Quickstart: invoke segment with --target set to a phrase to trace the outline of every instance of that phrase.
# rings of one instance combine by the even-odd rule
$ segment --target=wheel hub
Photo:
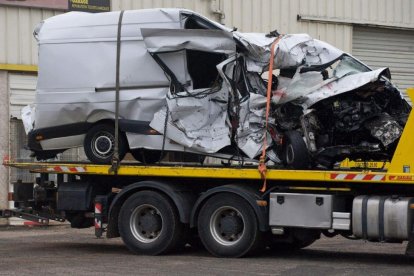
[[[147,212],[140,217],[138,223],[141,227],[142,231],[149,232],[153,232],[160,231],[162,226],[162,224],[161,217],[155,213]]]
[[[292,145],[288,145],[286,155],[286,160],[288,164],[292,164],[294,160],[295,156],[294,158],[295,153],[294,155],[294,150]]]
[[[97,140],[96,144],[97,146],[97,150],[100,152],[105,152],[109,150],[111,145],[111,141],[106,137],[99,137]]]
[[[243,229],[243,222],[241,218],[237,216],[231,215],[227,216],[226,216],[221,219],[219,224],[220,232],[226,235],[226,236],[240,233]]]
[[[110,133],[103,132],[96,135],[95,138],[92,143],[93,149],[93,150],[97,155],[102,156],[108,156],[113,150],[114,144],[114,140],[113,135],[112,137]]]
[[[130,218],[130,223],[131,231],[135,238],[141,242],[145,243],[149,243],[155,241],[161,234],[163,227],[163,219],[161,214],[157,208],[151,205],[147,204],[143,204],[135,208]]]
[[[227,246],[231,246],[235,244],[240,241],[244,234],[244,219],[242,215],[236,208],[229,206],[223,206],[215,211],[211,217],[210,222],[210,230],[213,237],[217,242],[223,245]]]

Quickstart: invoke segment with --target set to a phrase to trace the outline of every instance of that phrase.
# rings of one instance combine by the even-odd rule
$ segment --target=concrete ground
[[[284,254],[265,251],[259,256],[237,259],[221,259],[210,256],[204,249],[187,247],[183,252],[165,256],[141,256],[131,254],[120,239],[95,239],[93,229],[72,229],[67,226],[53,226],[45,228],[9,227],[0,227],[0,275],[125,275],[304,275],[412,275],[414,266],[414,260],[404,255],[405,244],[386,244],[347,240],[343,238],[323,238],[307,248],[296,253]]]

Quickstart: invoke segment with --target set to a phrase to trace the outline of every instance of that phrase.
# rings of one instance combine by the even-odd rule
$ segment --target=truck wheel
[[[115,141],[115,134],[114,127],[109,124],[99,124],[94,126],[90,129],[86,135],[84,142],[84,150],[86,155],[91,162],[101,164],[110,164],[114,153]],[[119,132],[119,140],[118,147],[119,159],[122,160],[127,152],[128,143],[124,134]]]
[[[294,252],[311,245],[312,244],[317,240],[315,239],[305,240],[307,241],[298,240],[294,240],[290,242],[274,242],[270,244],[270,248],[272,251],[279,252]]]
[[[215,256],[220,257],[241,257],[257,249],[260,243],[261,232],[258,228],[258,224],[256,216],[252,208],[247,201],[236,195],[230,194],[221,194],[212,197],[204,204],[200,211],[198,218],[198,230],[201,241],[209,252]]]
[[[297,169],[306,169],[310,167],[311,163],[309,153],[306,144],[303,139],[301,134],[297,131],[286,131],[283,136],[282,153],[282,159],[286,166],[290,168]]]
[[[295,229],[292,229],[290,235],[291,233],[291,238],[287,241],[283,242],[279,240],[277,236],[271,235],[268,239],[270,242],[269,247],[270,245],[271,250],[278,252],[293,252],[309,246],[319,239],[321,232],[318,230],[306,229],[299,228]]]
[[[118,225],[121,238],[129,249],[133,252],[138,254],[157,255],[167,253],[181,246],[184,246],[186,233],[185,227],[179,220],[175,207],[167,197],[159,193],[152,191],[143,191],[135,194],[128,198],[122,206],[119,215]]]
[[[294,229],[293,234],[294,238],[292,246],[292,248],[299,249],[301,249],[309,246],[315,242],[316,240],[320,239],[321,234],[320,230],[315,229],[311,229],[297,228],[298,229]]]
[[[77,228],[79,229],[92,227],[94,224],[94,219],[92,218],[86,218],[84,212],[66,212],[65,217],[70,223],[72,229],[73,228]]]

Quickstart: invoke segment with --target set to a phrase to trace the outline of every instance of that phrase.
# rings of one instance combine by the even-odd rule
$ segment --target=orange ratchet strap
[[[266,155],[267,140],[268,120],[270,111],[270,107],[272,91],[273,66],[274,60],[274,56],[275,48],[282,36],[283,35],[279,35],[276,40],[272,43],[271,48],[270,59],[269,63],[267,91],[266,112],[265,128],[263,144],[262,153],[260,157],[258,168],[259,171],[261,175],[261,177],[264,181],[263,185],[260,191],[265,192],[267,187],[266,186],[266,175],[267,169],[265,161]]]

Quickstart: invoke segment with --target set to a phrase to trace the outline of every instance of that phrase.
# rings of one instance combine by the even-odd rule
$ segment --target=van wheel
[[[252,208],[248,202],[239,196],[231,194],[220,194],[210,198],[203,206],[200,211],[198,218],[198,228],[199,236],[206,249],[215,256],[220,257],[240,257],[253,252],[258,249],[261,244],[261,238],[262,234],[259,229],[256,216]]]
[[[99,124],[94,126],[90,129],[86,135],[84,142],[84,150],[86,155],[91,162],[101,164],[110,164],[113,157],[115,144],[115,134],[114,127],[109,124]],[[128,145],[126,138],[124,134],[120,132],[119,137],[118,147],[119,159],[122,160],[126,154]]]
[[[303,139],[302,135],[297,131],[286,131],[283,136],[282,153],[282,159],[285,165],[290,168],[297,169],[306,169],[310,167],[311,163],[310,156],[306,144]]]
[[[157,255],[167,253],[184,246],[188,231],[184,224],[180,222],[178,214],[174,205],[167,197],[159,193],[152,191],[140,191],[129,197],[122,206],[119,214],[118,223],[119,232],[122,239],[128,248],[133,252],[139,254]]]
[[[130,151],[135,160],[145,164],[153,164],[158,162],[166,155],[161,153],[161,151],[144,149],[143,149],[135,149]]]

